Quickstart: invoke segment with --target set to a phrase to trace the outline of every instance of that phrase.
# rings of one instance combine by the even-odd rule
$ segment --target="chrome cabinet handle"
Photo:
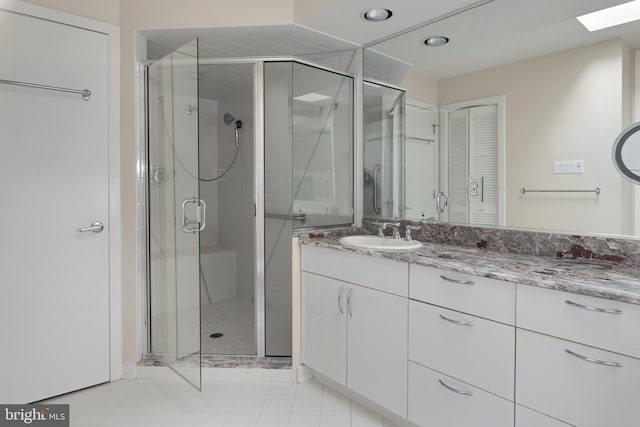
[[[451,319],[441,314],[440,313],[440,318],[448,322],[464,326],[468,326],[472,327],[473,325],[473,323],[472,322],[462,321]]]
[[[475,282],[470,280],[462,280],[454,279],[447,277],[443,275],[440,275],[440,278],[446,281],[447,281],[458,284],[469,285],[475,285]]]
[[[339,291],[338,294],[338,300],[337,298],[338,307],[340,314],[343,315],[344,313],[344,311],[342,307],[342,295],[344,291],[344,286],[341,286]]]
[[[353,292],[353,288],[350,288],[347,297],[347,309],[350,317],[353,317],[353,313],[351,307],[351,301]]]
[[[573,356],[582,360],[596,364],[601,365],[620,368],[622,367],[622,364],[618,362],[605,361],[596,359],[576,353],[568,349],[565,349],[565,352]]]
[[[615,309],[597,308],[599,307],[588,306],[574,302],[569,300],[565,300],[565,303],[569,305],[577,307],[582,309],[591,311],[595,312],[613,314],[623,314],[622,310]]]
[[[441,379],[438,379],[439,383],[447,389],[455,393],[467,396],[473,396],[473,392],[463,389],[459,389],[451,386],[447,384]]]
[[[99,233],[103,231],[104,227],[102,223],[98,221],[92,223],[89,227],[83,228],[81,228],[77,231],[82,232],[90,232]]]

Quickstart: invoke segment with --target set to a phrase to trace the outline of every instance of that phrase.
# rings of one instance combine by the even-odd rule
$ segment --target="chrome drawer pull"
[[[459,325],[468,326],[472,327],[473,325],[473,323],[472,322],[462,321],[451,319],[441,314],[440,313],[440,318],[448,322],[453,323]]]
[[[446,281],[452,282],[457,284],[470,285],[475,285],[475,282],[474,282],[470,280],[462,280],[454,279],[447,277],[443,275],[440,275],[440,278]]]
[[[580,359],[586,361],[596,364],[619,368],[623,367],[621,363],[608,361],[604,361],[581,355],[572,351],[568,349],[565,349],[565,353],[566,352],[571,355]]]
[[[565,303],[569,305],[573,306],[586,310],[603,313],[614,314],[623,314],[623,311],[618,309],[608,309],[589,306],[588,306],[574,302],[569,300],[565,300]]]
[[[443,380],[439,379],[439,383],[443,386],[449,390],[458,394],[464,395],[467,396],[473,396],[473,393],[470,391],[462,389],[458,389],[453,387],[446,384]]]

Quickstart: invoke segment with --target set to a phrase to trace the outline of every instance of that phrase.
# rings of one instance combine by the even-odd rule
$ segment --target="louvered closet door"
[[[469,109],[462,109],[451,113],[449,117],[448,165],[448,220],[452,223],[469,223],[469,216],[468,175],[469,163],[468,159],[469,151]]]
[[[469,220],[470,224],[487,225],[498,225],[498,130],[497,125],[498,113],[496,104],[487,106],[469,108]]]

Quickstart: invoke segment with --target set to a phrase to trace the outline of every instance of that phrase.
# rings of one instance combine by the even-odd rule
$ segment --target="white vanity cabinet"
[[[515,424],[519,427],[570,427],[570,425],[530,409],[518,404],[516,405]]]
[[[408,415],[411,422],[421,426],[470,426],[513,427],[514,414],[515,328],[515,284],[427,267],[410,265],[409,350],[409,400]]]
[[[302,340],[301,359],[305,365],[387,409],[406,418],[407,396],[407,368],[408,264],[383,259],[310,246],[302,246]]]
[[[301,358],[303,363],[341,385],[346,386],[347,365],[346,358],[347,353],[346,300],[348,289],[348,284],[337,280],[311,273],[302,272],[302,324],[303,330],[302,337]]]
[[[640,424],[636,408],[640,399],[640,305],[508,282],[315,246],[302,246],[302,362],[320,374],[419,426],[433,427],[628,427]]]
[[[640,400],[640,365],[637,326],[640,322],[640,306],[534,287],[519,285],[517,319],[518,323],[516,373],[516,399],[518,403],[534,410],[570,424],[582,427],[622,427],[638,425],[637,405]],[[525,423],[516,427],[527,427]]]
[[[513,426],[514,411],[513,403],[507,400],[423,366],[409,361],[409,394],[408,419],[420,427],[504,427]]]

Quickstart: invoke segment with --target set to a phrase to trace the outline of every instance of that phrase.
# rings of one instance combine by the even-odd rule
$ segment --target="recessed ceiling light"
[[[435,47],[442,46],[448,43],[450,39],[444,36],[431,36],[424,40],[424,44],[431,47]]]
[[[377,22],[388,20],[393,14],[391,10],[387,9],[379,8],[373,8],[368,10],[363,13],[363,18],[368,21],[372,21]]]
[[[619,25],[630,22],[635,21],[640,19],[640,0],[636,0],[615,6],[577,17],[578,20],[591,32]]]
[[[332,99],[331,98],[331,97],[324,95],[316,93],[306,93],[308,94],[301,95],[294,98],[294,100],[302,101],[307,102],[315,102]]]

